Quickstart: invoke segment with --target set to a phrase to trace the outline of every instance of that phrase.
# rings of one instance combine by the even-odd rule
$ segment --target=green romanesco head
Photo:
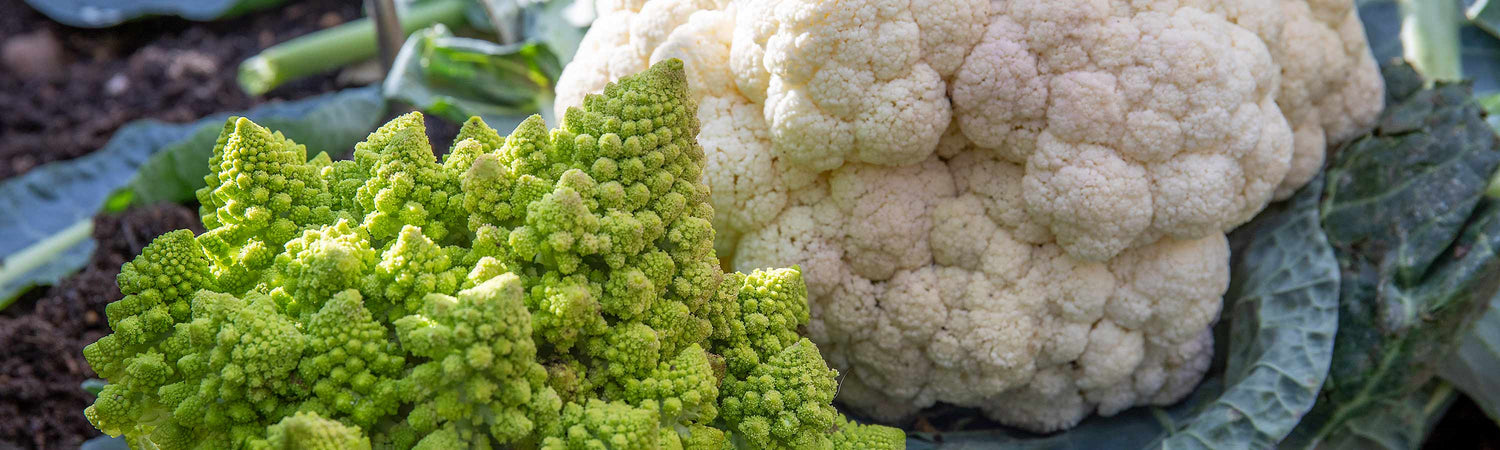
[[[654,411],[635,407],[623,402],[608,402],[593,398],[585,404],[570,403],[564,409],[562,415],[562,431],[560,435],[546,437],[541,446],[546,450],[591,450],[595,449],[646,450],[662,448],[663,431]],[[675,441],[675,433],[666,437]]]
[[[116,281],[125,297],[106,306],[108,322],[114,332],[85,347],[84,355],[99,376],[112,380],[85,414],[102,431],[114,435],[147,433],[154,427],[150,420],[141,419],[157,408],[156,391],[174,379],[177,351],[169,359],[161,344],[179,324],[190,317],[192,298],[200,289],[215,289],[216,281],[210,271],[210,262],[190,231],[178,230],[158,237],[143,249],[140,256],[123,266]]]
[[[210,163],[211,174],[205,177],[206,186],[197,192],[206,232],[198,238],[214,264],[214,271],[226,292],[235,293],[253,287],[261,271],[270,267],[276,255],[282,253],[282,245],[297,235],[304,227],[332,222],[334,214],[330,207],[332,200],[317,166],[308,162],[306,148],[243,117],[231,117],[215,145]]]
[[[402,347],[427,361],[414,367],[401,383],[405,398],[414,404],[405,420],[419,434],[452,425],[459,432],[475,435],[472,439],[493,439],[499,444],[524,441],[539,429],[545,430],[555,427],[561,402],[557,395],[547,384],[547,371],[536,361],[537,350],[532,340],[529,315],[522,300],[523,294],[520,281],[514,274],[504,274],[454,295],[426,294],[421,312],[396,320],[395,325]]]
[[[834,450],[900,449],[904,448],[906,439],[904,434],[900,429],[875,425],[860,424],[841,416],[837,421],[836,430],[831,436],[832,443]]]
[[[316,413],[298,412],[265,429],[267,434],[264,439],[251,441],[249,446],[250,450],[368,450],[372,448],[369,438],[361,431],[360,427],[351,427],[340,422],[322,417]]]
[[[533,116],[505,138],[477,118],[465,123],[447,156],[439,162],[428,143],[421,114],[404,114],[369,135],[347,160],[335,161],[243,118],[230,118],[215,145],[205,188],[197,191],[206,233],[178,231],[162,235],[122,269],[118,284],[126,297],[106,307],[113,333],[84,349],[91,366],[110,382],[85,414],[100,430],[149,448],[674,448],[707,449],[817,445],[878,440],[844,438],[832,406],[834,374],[796,330],[807,322],[806,289],[796,268],[724,275],[714,253],[702,149],[694,139],[699,127],[681,61],[671,60],[612,85],[568,112],[557,130]]]
[[[396,342],[388,338],[389,330],[374,318],[365,307],[359,290],[350,289],[336,294],[306,321],[304,332],[307,338],[307,346],[299,363],[296,375],[311,387],[311,394],[298,409],[322,413],[329,417],[343,417],[353,424],[368,428],[382,418],[396,414],[400,403],[398,379],[406,373],[406,354]]]
[[[803,339],[772,356],[741,379],[732,375],[724,381],[724,394],[721,398],[722,416],[736,439],[741,439],[752,448],[772,449],[777,448],[795,449],[830,448],[832,442],[827,432],[835,424],[838,414],[831,404],[837,388],[837,372],[828,368],[812,341]]]
[[[710,308],[714,311],[708,316],[715,320],[712,339],[714,350],[725,357],[730,372],[744,376],[761,363],[801,339],[798,329],[810,321],[806,286],[798,266],[784,269],[757,270],[748,275],[734,273],[729,279],[738,283],[724,283]]]
[[[591,363],[585,376],[600,386],[640,377],[691,344],[702,341],[710,331],[710,322],[699,313],[715,291],[722,276],[715,257],[706,186],[700,178],[705,155],[694,139],[698,126],[680,62],[671,61],[618,83],[566,115],[561,128],[549,132],[539,116],[526,120],[501,144],[472,120],[461,134],[473,136],[456,146],[461,153],[449,159],[456,167],[470,161],[463,182],[471,231],[505,237],[492,256],[523,276],[538,336],[556,351]]]
[[[679,353],[676,358],[660,362],[648,377],[628,379],[618,392],[609,392],[610,396],[624,400],[636,406],[656,411],[664,426],[687,426],[694,423],[711,423],[718,415],[717,403],[719,381],[715,375],[707,352],[694,343]]]
[[[272,275],[269,284],[276,287],[271,293],[284,308],[299,315],[313,313],[337,293],[351,289],[375,290],[377,281],[373,269],[380,261],[380,255],[371,245],[362,229],[351,225],[347,219],[341,219],[331,226],[305,230],[299,237],[286,243],[284,252],[276,256]]]
[[[293,411],[295,406],[282,400],[288,396],[296,396],[306,391],[306,385],[292,377],[307,345],[307,338],[291,318],[276,311],[276,306],[269,296],[252,291],[243,299],[229,294],[201,291],[193,299],[193,320],[178,325],[176,331],[165,345],[168,356],[175,359],[179,382],[163,387],[160,400],[172,410],[175,424],[190,429],[215,430],[241,425],[262,427]]]

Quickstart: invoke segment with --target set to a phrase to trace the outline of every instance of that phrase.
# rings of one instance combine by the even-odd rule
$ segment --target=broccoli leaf
[[[384,85],[385,95],[389,98],[410,104],[426,112],[442,116],[456,122],[462,122],[473,116],[479,116],[498,130],[511,130],[532,114],[543,114],[547,123],[557,123],[551,116],[554,84],[563,67],[547,45],[535,42],[500,45],[478,39],[455,37],[445,26],[437,25],[413,33],[403,46]]]
[[[1475,324],[1472,332],[1464,336],[1458,349],[1452,357],[1442,360],[1439,374],[1477,402],[1492,420],[1500,421],[1500,378],[1494,375],[1500,373],[1500,294],[1490,299],[1488,310]]]
[[[593,19],[593,3],[585,0],[551,0],[530,5],[522,16],[524,36],[529,40],[543,44],[557,57],[559,67],[565,66],[573,59],[585,33]]]
[[[1493,375],[1500,372],[1500,294],[1489,301],[1488,311],[1475,323],[1473,331],[1465,336],[1454,356],[1443,360],[1439,374],[1478,403],[1491,419],[1500,422],[1500,380]],[[1496,36],[1500,36],[1500,1],[1479,0],[1471,5],[1467,13],[1475,25]],[[1500,117],[1500,94],[1493,94],[1479,99],[1494,124]],[[1500,198],[1500,176],[1492,178],[1487,195],[1493,198]],[[1490,54],[1489,60],[1500,65],[1500,50]]]
[[[1420,448],[1424,438],[1457,395],[1450,385],[1439,380],[1432,380],[1409,394],[1402,396],[1388,397],[1377,400],[1377,407],[1369,413],[1350,418],[1344,426],[1346,431],[1332,435],[1317,446],[1321,450],[1402,450]]]
[[[1406,66],[1387,66],[1388,108],[1373,134],[1342,148],[1329,170],[1322,210],[1323,225],[1338,255],[1341,272],[1339,327],[1329,379],[1317,405],[1283,444],[1284,448],[1308,448],[1332,442],[1349,442],[1381,419],[1364,417],[1371,414],[1396,414],[1409,418],[1414,412],[1392,412],[1393,405],[1411,405],[1404,399],[1427,386],[1438,366],[1484,305],[1500,288],[1500,260],[1495,252],[1500,245],[1500,206],[1483,199],[1491,177],[1500,162],[1500,140],[1489,127],[1468,83],[1439,83],[1433,89],[1417,89],[1422,84],[1414,70]],[[1420,433],[1406,437],[1419,442]]]
[[[1500,373],[1500,310],[1500,297],[1491,300],[1490,310],[1479,319],[1471,333],[1465,336],[1454,358],[1444,360],[1441,375],[1480,404],[1493,419],[1500,421],[1500,382],[1485,374]],[[1473,78],[1480,104],[1489,115],[1491,125],[1500,125],[1500,75],[1500,25],[1500,0],[1465,0],[1466,13],[1473,26],[1461,29],[1462,62],[1467,75]],[[1389,0],[1373,0],[1361,3],[1360,11],[1378,59],[1383,60],[1400,56],[1402,52],[1400,40],[1395,38],[1400,26],[1396,4]],[[1500,196],[1500,178],[1491,180],[1490,196]]]
[[[1482,97],[1490,97],[1500,92],[1500,40],[1485,31],[1485,16],[1475,16],[1477,4],[1485,2],[1495,3],[1486,9],[1495,10],[1500,6],[1500,1],[1484,0],[1465,0],[1470,5],[1469,14],[1473,20],[1458,29],[1460,61],[1464,76],[1473,80],[1475,93]],[[1401,37],[1402,21],[1400,9],[1397,0],[1361,0],[1358,7],[1361,19],[1365,27],[1368,40],[1377,62],[1385,62],[1402,58],[1404,49]]]
[[[968,431],[935,433],[907,430],[907,449],[913,450],[953,449],[1060,450],[1111,448],[1129,449],[1146,448],[1165,437],[1174,424],[1190,421],[1195,409],[1211,401],[1223,391],[1222,376],[1214,376],[1206,380],[1188,397],[1178,404],[1170,407],[1139,407],[1130,409],[1111,417],[1091,416],[1075,427],[1064,432],[1050,435],[1041,435],[1003,427]]]
[[[107,385],[107,381],[96,378],[90,378],[80,384],[81,389],[88,392],[92,395],[97,396],[100,391]]]
[[[976,448],[1077,449],[1102,448],[1269,448],[1285,436],[1312,405],[1327,373],[1337,321],[1339,274],[1336,258],[1320,226],[1317,208],[1322,183],[1317,179],[1290,201],[1274,205],[1250,224],[1235,232],[1231,240],[1236,243],[1231,285],[1225,299],[1229,321],[1216,328],[1219,342],[1217,368],[1187,400],[1169,408],[1133,408],[1113,417],[1092,417],[1065,433],[1043,436],[1005,429],[940,434],[909,432],[908,448],[925,449],[951,447]]]
[[[310,156],[322,151],[330,151],[330,156],[337,157],[362,139],[379,124],[385,109],[383,101],[374,87],[352,89],[299,102],[291,102],[248,112],[245,116],[280,131],[289,138],[307,147]],[[195,199],[195,191],[205,185],[204,177],[208,172],[206,162],[211,158],[215,140],[228,114],[221,114],[200,121],[189,139],[171,144],[140,167],[139,173],[126,188],[133,194],[133,203],[180,202]]]
[[[100,28],[113,26],[134,19],[152,16],[168,15],[196,21],[206,21],[229,17],[280,4],[286,0],[141,0],[129,1],[107,0],[25,0],[29,5],[55,21],[71,26],[86,28]]]
[[[136,204],[192,199],[195,188],[202,186],[213,144],[228,114],[219,114],[188,124],[172,124],[145,119],[124,125],[101,150],[76,159],[52,163],[0,183],[0,235],[7,237],[0,240],[0,308],[32,286],[49,284],[73,272],[86,263],[95,243],[88,238],[91,217],[112,198],[128,198]],[[376,126],[384,111],[383,100],[374,88],[359,88],[302,100],[264,105],[245,113],[248,117],[276,127],[313,151],[350,148]]]
[[[1163,440],[1161,448],[1212,448],[1232,446],[1270,448],[1291,432],[1306,411],[1312,408],[1329,368],[1338,321],[1339,274],[1333,250],[1320,227],[1317,207],[1322,181],[1318,178],[1291,200],[1273,206],[1254,222],[1235,231],[1234,238],[1244,246],[1232,260],[1231,285],[1226,295],[1226,315],[1231,318],[1228,329],[1229,350],[1224,376],[1229,389],[1195,415],[1187,425]]]
[[[411,34],[400,51],[383,86],[387,98],[410,104],[426,112],[461,122],[478,115],[498,130],[509,131],[530,115],[541,114],[548,123],[556,123],[552,105],[556,80],[576,52],[588,24],[592,6],[587,1],[557,0],[528,2],[523,9],[513,0],[485,0],[480,2],[493,18],[484,22],[501,22],[501,26],[493,26],[502,43],[454,36],[445,26],[434,26]]]
[[[130,450],[130,447],[125,438],[121,437],[113,437],[105,435],[92,438],[80,445],[79,450]]]
[[[1500,1],[1484,0],[1466,0],[1468,7],[1465,13],[1471,21],[1478,27],[1495,36],[1500,37]]]

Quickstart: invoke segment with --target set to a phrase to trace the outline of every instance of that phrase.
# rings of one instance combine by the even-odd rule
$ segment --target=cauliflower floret
[[[752,98],[764,97],[764,114],[772,138],[771,153],[804,171],[820,172],[835,169],[847,161],[889,165],[916,164],[930,155],[952,114],[940,68],[951,73],[956,61],[954,52],[972,45],[982,33],[984,3],[977,0],[914,7],[903,1],[832,2],[784,1],[766,5],[765,15],[741,14],[739,27],[753,32],[736,34],[735,45],[745,44],[757,49],[745,57],[732,59],[740,87],[753,86]],[[938,47],[945,51],[928,53]]]
[[[1282,68],[1282,88],[1278,100],[1295,131],[1295,150],[1290,171],[1276,190],[1276,199],[1285,199],[1316,175],[1325,160],[1325,149],[1356,137],[1373,125],[1384,105],[1383,86],[1376,63],[1368,47],[1363,26],[1352,3],[1341,0],[1283,0],[1281,4],[1286,20],[1279,45],[1272,46],[1272,51]]]
[[[1289,165],[1291,135],[1275,102],[1277,76],[1268,49],[1254,33],[1227,23],[1224,17],[1185,7],[1168,13],[1149,11],[1123,15],[1098,8],[1040,8],[1028,3],[1003,6],[984,38],[961,67],[951,88],[960,129],[980,148],[998,149],[999,156],[1025,166],[1024,196],[1027,209],[1054,233],[1057,242],[1075,257],[1103,261],[1126,249],[1164,236],[1191,238],[1231,228],[1249,219],[1264,206]],[[1053,28],[1068,29],[1063,40]]]
[[[1381,82],[1350,0],[1058,0],[1046,3],[1011,0],[826,0],[720,1],[652,0],[600,17],[559,86],[559,111],[619,75],[669,57],[683,59],[698,104],[718,254],[740,270],[801,264],[813,317],[805,331],[843,377],[839,400],[876,419],[897,421],[937,402],[979,407],[997,421],[1041,432],[1068,428],[1091,413],[1113,414],[1133,405],[1172,403],[1189,393],[1208,367],[1213,338],[1206,331],[1217,318],[1228,279],[1228,246],[1224,234],[1309,180],[1329,147],[1368,128],[1383,106]],[[644,31],[635,11],[670,11]]]
[[[607,83],[644,70],[650,63],[665,59],[652,59],[652,55],[674,29],[685,23],[694,12],[722,7],[722,1],[710,0],[599,0],[595,8],[600,17],[580,42],[578,54],[608,55],[600,58],[575,59],[558,80],[556,105],[581,106],[585,94],[600,92]],[[688,72],[692,74],[702,66],[684,58]],[[558,106],[559,118],[567,107]]]

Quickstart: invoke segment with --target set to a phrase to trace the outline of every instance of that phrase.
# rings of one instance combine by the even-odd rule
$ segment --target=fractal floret
[[[175,231],[158,237],[118,276],[123,298],[106,309],[112,333],[84,349],[90,364],[109,383],[85,414],[97,428],[144,448],[836,448],[902,447],[900,430],[853,424],[831,407],[838,380],[811,342],[797,334],[809,321],[806,286],[797,267],[725,275],[716,257],[703,150],[695,140],[699,122],[681,61],[670,60],[614,84],[566,112],[559,129],[550,130],[535,116],[504,138],[477,118],[466,123],[443,160],[434,157],[419,113],[398,117],[357,145],[350,160],[335,161],[243,118],[230,118],[216,144],[206,187],[197,192],[206,232]]]

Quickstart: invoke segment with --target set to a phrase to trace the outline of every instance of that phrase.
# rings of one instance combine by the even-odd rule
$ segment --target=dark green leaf
[[[469,24],[477,29],[494,35],[497,43],[504,44],[515,43],[521,41],[522,25],[521,5],[516,0],[474,0],[465,11],[465,15]]]
[[[1319,444],[1319,450],[1403,450],[1420,448],[1425,437],[1457,396],[1450,385],[1437,380],[1433,380],[1404,396],[1380,398],[1372,412],[1348,419],[1344,427],[1346,431],[1331,436]]]
[[[1223,391],[1222,377],[1215,376],[1203,382],[1197,390],[1181,403],[1168,408],[1146,407],[1133,408],[1111,417],[1089,417],[1074,428],[1062,433],[1047,435],[1041,435],[1005,428],[960,432],[940,433],[908,432],[907,449],[912,450],[957,449],[1082,450],[1104,448],[1135,449],[1148,447],[1166,435],[1168,430],[1174,428],[1173,424],[1189,421],[1197,408],[1211,401]]]
[[[80,388],[96,396],[107,384],[107,381],[95,378],[91,378],[81,383]]]
[[[1495,36],[1500,37],[1500,1],[1487,0],[1472,1],[1467,10],[1466,14],[1474,25]]]
[[[579,3],[592,3],[587,0],[551,0],[530,6],[523,12],[524,26],[524,35],[527,40],[540,43],[548,47],[557,58],[558,66],[563,67],[572,60],[591,21],[577,16]],[[591,7],[589,4],[580,6]]]
[[[109,27],[126,21],[149,16],[176,16],[193,21],[206,21],[233,16],[283,3],[286,0],[135,0],[131,1],[109,0],[25,0],[33,8],[54,20],[70,26],[89,28]]]
[[[1272,207],[1253,222],[1234,233],[1237,248],[1232,266],[1232,282],[1225,298],[1230,322],[1219,326],[1219,368],[1186,400],[1169,408],[1135,408],[1110,418],[1092,417],[1065,433],[1043,436],[1004,429],[936,435],[917,432],[909,434],[909,449],[955,448],[1091,449],[1098,448],[1269,448],[1285,436],[1312,405],[1327,373],[1336,329],[1339,279],[1337,260],[1320,227],[1317,206],[1322,181],[1315,181],[1290,201]]]
[[[1491,308],[1475,325],[1473,332],[1465,336],[1455,357],[1444,361],[1442,367],[1442,375],[1479,403],[1491,417],[1500,420],[1500,382],[1492,375],[1500,372],[1500,312],[1495,312],[1500,298],[1491,301]],[[1464,30],[1462,36],[1465,69],[1468,75],[1475,78],[1476,90],[1480,95],[1479,102],[1490,118],[1491,125],[1500,125],[1500,94],[1495,93],[1500,87],[1496,81],[1500,74],[1500,46],[1492,36],[1500,36],[1500,0],[1466,0],[1467,15],[1477,30]],[[1375,47],[1377,57],[1383,60],[1401,55],[1400,41],[1393,38],[1400,29],[1394,2],[1372,1],[1361,4],[1361,12],[1373,44],[1380,44]],[[1490,185],[1490,197],[1500,197],[1500,178],[1495,178]]]
[[[121,437],[99,436],[84,442],[78,450],[131,450],[125,438]]]
[[[1320,227],[1317,207],[1323,183],[1321,178],[1309,184],[1291,200],[1271,207],[1252,223],[1237,230],[1234,236],[1244,247],[1234,255],[1230,288],[1225,296],[1229,323],[1229,351],[1224,377],[1229,388],[1162,443],[1161,448],[1271,448],[1293,430],[1301,418],[1313,406],[1328,371],[1338,322],[1339,272],[1333,250]]]
[[[424,111],[461,123],[472,116],[479,116],[497,130],[510,130],[531,114],[550,115],[554,83],[561,70],[561,66],[545,45],[534,43],[499,45],[482,40],[457,37],[440,25],[414,33],[403,46],[383,88],[387,97],[410,104]]]
[[[1500,421],[1500,375],[1500,332],[1500,295],[1490,300],[1488,309],[1475,324],[1472,332],[1464,336],[1457,351],[1453,357],[1444,359],[1440,367],[1440,375],[1477,402],[1493,420]]]
[[[290,102],[259,110],[253,110],[245,115],[257,123],[280,132],[294,141],[307,147],[309,156],[325,151],[336,157],[348,151],[378,125],[384,113],[384,103],[373,86],[348,90],[299,102]],[[147,204],[159,202],[179,202],[194,199],[195,190],[204,186],[204,177],[208,172],[207,161],[211,158],[213,145],[228,115],[218,115],[201,121],[188,139],[170,144],[139,168],[139,173],[126,188],[133,193],[134,204]]]
[[[1500,207],[1481,200],[1500,159],[1500,141],[1487,124],[1468,84],[1439,84],[1436,88],[1412,91],[1406,88],[1417,75],[1407,66],[1389,66],[1385,73],[1391,87],[1389,108],[1374,133],[1341,149],[1328,172],[1328,184],[1323,201],[1322,222],[1338,255],[1342,273],[1339,320],[1332,369],[1318,404],[1283,446],[1289,448],[1312,448],[1326,442],[1343,442],[1378,420],[1363,418],[1369,414],[1390,414],[1387,410],[1426,385],[1459,337],[1467,331],[1479,308],[1500,289],[1500,262],[1495,251],[1500,245]]]
[[[82,266],[92,252],[93,242],[87,239],[90,220],[122,188],[130,190],[129,199],[138,204],[191,199],[194,190],[202,185],[213,143],[228,114],[219,114],[188,124],[169,124],[151,120],[136,121],[122,127],[103,148],[84,157],[45,165],[20,176],[0,182],[0,235],[7,237],[0,240],[0,306],[33,285],[52,283]],[[359,88],[298,101],[263,105],[244,114],[258,122],[275,128],[313,151],[343,152],[373,129],[383,114],[384,103],[375,88]]]
[[[1459,33],[1461,64],[1465,77],[1474,80],[1474,91],[1482,96],[1500,93],[1500,40],[1487,33],[1475,22],[1460,28]],[[1361,0],[1358,7],[1360,16],[1376,60],[1383,63],[1403,58],[1403,45],[1400,38],[1402,24],[1400,10],[1397,0]],[[1471,5],[1490,0],[1467,0]],[[1475,10],[1471,6],[1470,15]]]

